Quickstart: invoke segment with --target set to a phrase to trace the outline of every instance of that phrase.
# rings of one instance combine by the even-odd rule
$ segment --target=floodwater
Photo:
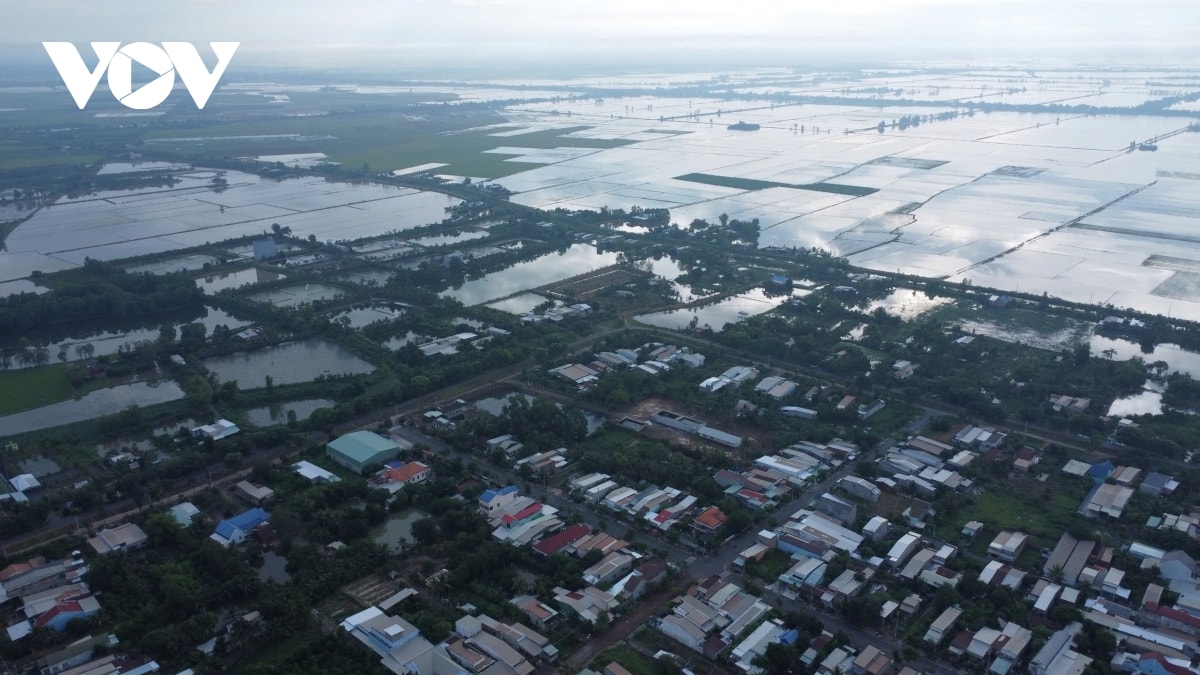
[[[286,278],[285,275],[255,267],[234,271],[208,275],[195,279],[196,285],[209,295],[223,290],[239,288],[247,285],[271,282]]]
[[[487,237],[489,233],[472,230],[468,230],[457,234],[432,236],[409,240],[413,244],[426,247],[449,245]]]
[[[412,532],[412,525],[417,521],[429,516],[428,514],[417,509],[408,508],[390,516],[381,529],[372,539],[377,543],[387,545],[393,552],[398,553],[402,551],[402,542],[409,546],[413,543]]]
[[[343,295],[341,289],[321,283],[309,283],[302,285],[288,286],[248,296],[253,300],[270,303],[283,307],[293,307],[304,303],[330,299]]]
[[[184,398],[184,392],[171,380],[151,382],[140,382],[93,391],[77,399],[56,403],[6,416],[0,418],[0,436],[9,436],[91,419],[123,410],[132,405],[144,407]]]
[[[295,236],[305,238],[312,234],[318,241],[349,240],[398,232],[444,220],[446,209],[461,201],[443,194],[383,185],[334,182],[315,177],[275,180],[235,171],[219,172],[200,168],[175,174],[181,181],[170,187],[107,191],[71,199],[65,198],[41,209],[7,237],[8,250],[79,266],[88,258],[108,260],[156,253],[259,234],[275,224],[291,228]],[[0,256],[0,281],[28,276],[11,256]],[[227,182],[227,187],[215,189],[211,181],[221,175]]]
[[[532,403],[535,398],[527,394],[522,394],[514,392],[502,398],[498,397],[493,397],[476,400],[473,405],[477,410],[488,413],[495,416],[501,415],[506,407],[520,396],[524,396],[527,403]]]
[[[933,309],[953,302],[951,298],[931,297],[923,292],[909,289],[897,289],[884,298],[873,301],[866,307],[869,313],[881,308],[890,315],[906,320],[912,320]]]
[[[212,358],[205,361],[204,366],[218,377],[221,382],[238,381],[240,389],[252,389],[265,386],[265,377],[271,376],[274,384],[278,385],[308,382],[320,376],[355,375],[373,372],[376,368],[339,345],[318,339],[310,339],[265,347],[261,349]]]
[[[748,292],[720,300],[708,305],[693,308],[673,310],[633,317],[638,321],[658,327],[678,330],[687,328],[695,317],[697,328],[709,328],[715,332],[720,332],[727,323],[731,323],[775,309],[788,299],[787,297],[767,295],[763,289],[754,289]]]
[[[264,561],[263,565],[258,571],[258,577],[260,581],[267,582],[273,582],[279,584],[286,584],[290,579],[290,575],[286,572],[287,559],[269,550],[267,550],[262,553]]]
[[[52,362],[59,362],[58,353],[65,353],[67,363],[84,359],[83,355],[76,349],[84,345],[90,345],[93,351],[90,358],[116,354],[125,345],[132,346],[145,341],[156,341],[160,331],[156,328],[140,328],[123,332],[109,331],[83,331],[66,338],[57,338],[45,345],[51,357]],[[181,322],[170,320],[163,322],[175,326],[178,335],[179,328],[186,323],[199,323],[205,326],[206,334],[210,334],[217,325],[225,325],[233,330],[249,324],[217,308],[206,307],[204,315],[190,322]],[[36,335],[29,335],[30,340],[35,344],[40,343]],[[14,359],[12,369],[25,367]]]
[[[395,350],[411,343],[418,343],[422,342],[426,339],[410,330],[403,336],[393,337],[383,344],[390,349]]]
[[[456,299],[466,305],[476,305],[511,295],[520,291],[540,286],[615,264],[619,258],[617,252],[600,252],[591,244],[573,244],[566,251],[549,253],[530,261],[519,263],[500,271],[488,274],[479,279],[468,281],[459,287],[443,292],[442,296]]]
[[[506,299],[486,304],[486,306],[494,309],[516,315],[523,315],[529,313],[536,307],[546,302],[546,298],[535,293],[524,293]]]
[[[1139,393],[1114,400],[1107,413],[1108,416],[1123,417],[1142,415],[1161,415],[1163,411],[1162,392],[1147,389]]]
[[[681,303],[690,303],[714,295],[711,293],[703,294],[695,292],[692,287],[675,281],[687,271],[678,261],[668,255],[658,258],[648,258],[637,263],[637,267],[646,270],[668,282],[679,297]]]
[[[251,409],[246,412],[247,421],[256,426],[262,427],[280,424],[287,424],[288,412],[295,412],[297,421],[304,421],[317,410],[334,406],[334,401],[327,399],[305,399]]]
[[[1138,344],[1129,340],[1113,339],[1098,335],[1092,335],[1089,342],[1092,356],[1096,358],[1108,358],[1105,351],[1111,349],[1113,359],[1122,361],[1137,357],[1141,358],[1147,365],[1160,361],[1167,363],[1169,372],[1186,374],[1194,378],[1200,377],[1200,354],[1186,350],[1176,344],[1159,344],[1149,353],[1143,352]]]
[[[349,325],[354,328],[360,328],[378,322],[394,319],[403,315],[406,311],[403,307],[381,303],[353,307],[330,315],[331,322],[339,322],[343,317],[349,320]]]

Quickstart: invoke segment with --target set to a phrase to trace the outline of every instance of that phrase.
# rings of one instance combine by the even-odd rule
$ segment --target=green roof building
[[[401,448],[396,443],[373,432],[363,430],[342,436],[327,444],[327,454],[334,461],[358,473],[362,472],[365,467],[376,464],[381,464],[395,457]]]

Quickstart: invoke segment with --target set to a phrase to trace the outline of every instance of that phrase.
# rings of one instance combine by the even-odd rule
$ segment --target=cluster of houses
[[[751,366],[734,366],[729,368],[720,375],[707,378],[700,382],[698,386],[701,392],[714,393],[726,388],[734,389],[751,380],[757,378],[759,371]]]
[[[539,323],[547,321],[558,322],[568,318],[575,317],[584,316],[588,314],[592,311],[592,307],[584,302],[570,305],[557,307],[548,309],[541,313],[530,312],[525,314],[520,317],[520,321],[527,323]]]
[[[468,345],[478,350],[482,349],[495,337],[509,335],[510,331],[495,327],[489,327],[483,336],[473,332],[463,332],[436,339],[417,345],[423,356],[450,355],[457,354],[464,345]]]
[[[586,524],[563,525],[555,508],[521,495],[514,485],[487,490],[478,498],[479,508],[495,528],[493,535],[497,540],[520,546],[528,545],[536,556],[547,558],[556,554],[583,558],[595,551],[600,558],[580,574],[584,587],[577,590],[553,588],[555,609],[534,596],[519,596],[510,600],[534,625],[544,629],[560,619],[560,611],[569,613],[590,624],[609,619],[624,604],[638,599],[654,584],[662,582],[668,573],[667,564],[662,560],[647,557],[631,549],[628,542],[604,532],[595,532]]]
[[[857,458],[860,450],[856,444],[836,438],[824,444],[802,441],[782,449],[771,455],[764,455],[755,460],[754,465],[760,469],[781,474],[794,486],[800,487],[822,474]]]
[[[390,615],[379,606],[372,606],[343,620],[340,627],[380,657],[381,664],[392,672],[407,673],[417,672],[423,675],[459,675],[465,672],[493,675],[528,675],[548,669],[557,661],[558,651],[544,635],[518,622],[510,620],[500,621],[483,614],[466,614],[456,621],[453,633],[436,645],[428,641],[416,627],[401,617]]]
[[[1142,476],[1142,470],[1135,467],[1116,466],[1106,461],[1092,465],[1076,460],[1071,460],[1062,468],[1063,472],[1071,475],[1090,478],[1095,484],[1085,497],[1079,508],[1079,514],[1089,517],[1097,517],[1102,516],[1118,520],[1134,494],[1134,487]],[[1155,472],[1151,472],[1145,476],[1138,490],[1144,494],[1153,497],[1167,496],[1177,488],[1179,483],[1168,476]]]
[[[71,620],[88,618],[99,612],[101,607],[98,599],[93,595],[84,579],[88,567],[78,551],[63,560],[49,560],[39,557],[13,563],[0,570],[0,602],[18,604],[20,620],[6,628],[9,639],[15,641],[26,637],[39,627],[48,627],[62,633]]]
[[[586,363],[568,363],[549,370],[550,374],[560,377],[581,387],[589,386],[598,380],[603,374],[611,371],[631,369],[649,376],[654,376],[671,369],[674,365],[681,364],[686,367],[698,367],[704,364],[704,356],[684,348],[658,343],[644,345],[637,350],[622,348],[611,351],[600,352],[593,355],[593,360]],[[647,357],[643,359],[640,353],[646,353]]]
[[[696,497],[671,487],[661,488],[653,486],[641,490],[621,485],[604,473],[592,473],[569,480],[567,487],[573,495],[591,504],[599,504],[611,510],[627,514],[634,518],[639,518],[660,530],[665,531],[677,524],[693,511],[697,503]]]
[[[696,652],[712,658],[722,653],[752,628],[765,619],[772,607],[760,598],[744,590],[738,585],[715,575],[700,582],[683,595],[667,614],[651,621],[651,626]],[[742,654],[743,658],[760,644],[763,636],[759,635],[754,642],[746,646]]]
[[[928,497],[936,494],[939,488],[951,491],[961,491],[969,489],[973,483],[958,472],[980,458],[980,453],[968,448],[974,447],[974,443],[965,443],[957,447],[922,436],[917,436],[907,440],[904,444],[892,448],[878,463],[881,473],[892,475],[877,478],[876,482],[881,488],[892,491],[912,487],[917,493]]]

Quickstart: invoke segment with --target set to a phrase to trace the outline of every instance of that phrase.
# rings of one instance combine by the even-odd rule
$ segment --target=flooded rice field
[[[460,201],[442,194],[390,186],[331,182],[312,177],[276,181],[240,172],[197,169],[176,174],[180,182],[170,187],[102,192],[58,200],[55,204],[43,207],[7,237],[8,251],[19,251],[43,272],[82,264],[85,258],[108,260],[161,252],[261,233],[277,223],[303,238],[313,235],[318,240],[348,240],[406,230],[443,220],[446,208]],[[0,281],[25,277],[30,273],[8,256],[0,256]],[[41,257],[59,262],[57,267],[41,264]],[[218,177],[227,181],[223,187],[212,182]]]

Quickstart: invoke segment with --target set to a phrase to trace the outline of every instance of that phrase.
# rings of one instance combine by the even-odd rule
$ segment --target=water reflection
[[[246,418],[251,424],[260,427],[287,423],[289,412],[294,412],[298,422],[308,419],[316,410],[334,406],[334,401],[327,399],[305,399],[251,409],[246,412]]]
[[[241,389],[251,389],[265,386],[265,378],[270,375],[275,385],[308,382],[322,375],[353,375],[369,373],[375,370],[373,366],[339,345],[317,339],[299,341],[270,346],[254,351],[237,353],[206,360],[203,365],[223,382],[238,381]]]
[[[600,252],[594,246],[586,244],[574,244],[563,252],[550,253],[468,282],[457,288],[446,291],[440,295],[458,300],[466,305],[476,305],[508,296],[523,290],[533,288],[615,264],[618,259],[618,252]]]
[[[382,529],[373,539],[377,543],[386,545],[395,553],[401,553],[405,545],[413,544],[412,531],[412,525],[417,521],[428,516],[428,514],[417,509],[405,509],[389,517]]]
[[[634,317],[637,321],[658,327],[679,330],[689,327],[694,319],[697,328],[708,328],[716,332],[721,331],[725,324],[739,321],[745,318],[767,312],[781,305],[788,297],[768,295],[763,289],[754,289],[748,292],[727,298],[706,306],[668,311]]]
[[[898,317],[904,320],[912,320],[925,313],[939,306],[951,303],[951,298],[931,297],[924,292],[908,289],[896,289],[884,298],[873,301],[867,307],[867,312],[873,312],[881,308],[890,315]]]
[[[1142,415],[1162,415],[1162,392],[1146,390],[1137,394],[1120,398],[1113,401],[1108,411],[1107,416],[1124,417]]]
[[[1092,335],[1089,340],[1092,356],[1098,358],[1109,358],[1110,353],[1112,359],[1121,361],[1128,360],[1136,356],[1142,359],[1148,364],[1160,361],[1167,363],[1169,372],[1186,374],[1194,378],[1200,376],[1200,354],[1186,350],[1176,344],[1159,344],[1149,353],[1143,352],[1139,344],[1128,340],[1107,338],[1099,335]]]
[[[253,284],[270,282],[286,278],[283,274],[252,267],[230,272],[208,275],[195,279],[196,285],[209,295],[224,290],[237,288]]]

